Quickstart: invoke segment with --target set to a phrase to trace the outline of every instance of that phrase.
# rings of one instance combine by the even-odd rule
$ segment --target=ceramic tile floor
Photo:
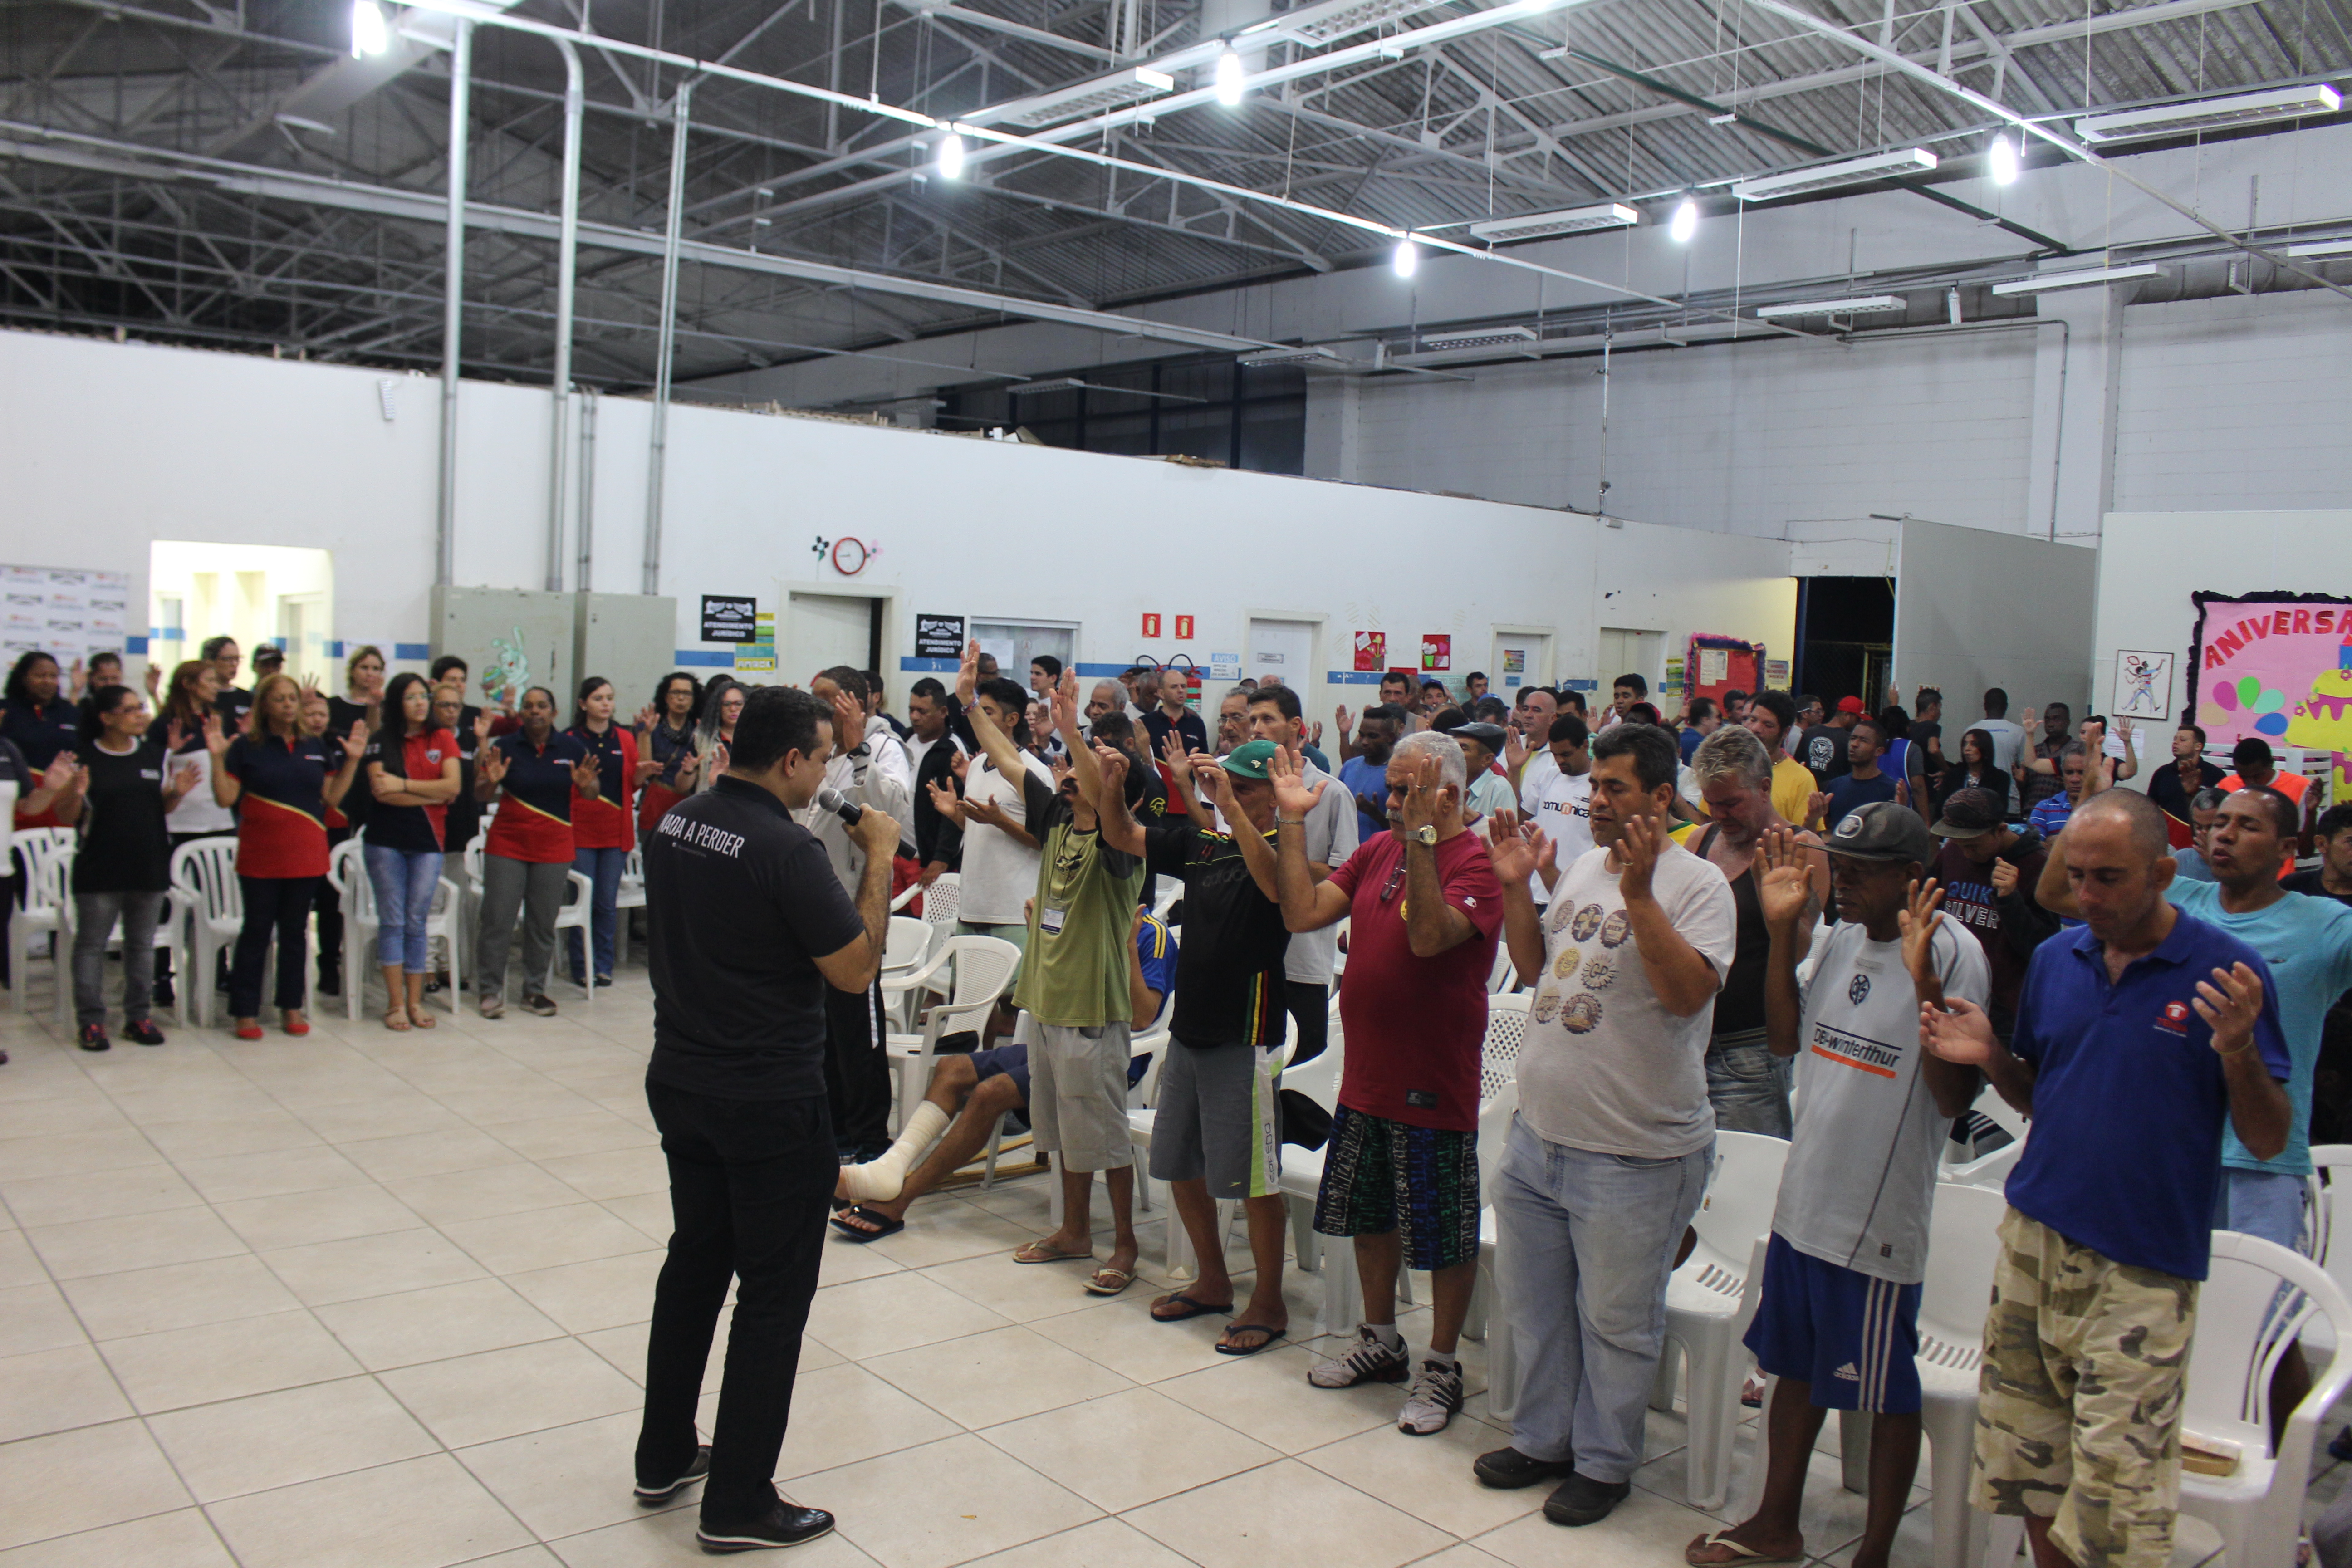
[[[667,1230],[666,1177],[640,1089],[652,1005],[642,971],[554,1019],[462,1017],[404,1035],[326,1015],[304,1041],[173,1027],[165,1047],[81,1054],[46,1024],[47,965],[34,965],[35,1019],[0,1014],[0,1568],[137,1563],[143,1568],[436,1568],[463,1563],[594,1568],[696,1562],[693,1505],[647,1514],[628,1495],[646,1322]],[[1434,1440],[1394,1431],[1395,1389],[1318,1393],[1302,1380],[1319,1342],[1291,1343],[1248,1361],[1212,1354],[1218,1320],[1162,1327],[1146,1317],[1160,1225],[1146,1222],[1146,1280],[1108,1304],[1082,1295],[1076,1268],[1015,1268],[1005,1254],[1046,1226],[1044,1183],[1034,1177],[986,1193],[927,1198],[901,1235],[868,1247],[829,1244],[780,1474],[791,1496],[838,1512],[839,1534],[793,1556],[809,1568],[1319,1566],[1673,1568],[1686,1540],[1722,1522],[1683,1504],[1680,1418],[1654,1414],[1640,1489],[1607,1522],[1570,1535],[1540,1519],[1541,1490],[1491,1492],[1470,1479],[1471,1458],[1507,1438],[1472,1410]],[[1825,1453],[1808,1502],[1808,1549],[1837,1565],[1861,1529],[1861,1499],[1841,1492]],[[1924,1489],[1903,1521],[1896,1568],[1929,1563]],[[1311,1325],[1318,1288],[1293,1276],[1293,1322]],[[2175,1568],[2197,1564],[2212,1546],[2189,1525]],[[2347,1479],[2338,1466],[2314,1487],[2329,1497]]]

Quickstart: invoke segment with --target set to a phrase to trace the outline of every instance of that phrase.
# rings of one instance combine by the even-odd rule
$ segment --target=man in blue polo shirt
[[[2010,1183],[1981,1376],[1971,1504],[1989,1512],[2023,1517],[2037,1561],[2158,1568],[2168,1561],[2180,1470],[2179,1415],[2199,1283],[2206,1275],[2225,1122],[2255,1159],[2275,1158],[2290,1141],[2289,1058],[2269,970],[2254,947],[2168,901],[2173,869],[2162,813],[2137,791],[2105,791],[2079,803],[2055,849],[2084,925],[2063,931],[2038,948],[2028,972],[2011,1045],[2003,1048],[1980,1008],[1922,1009],[1923,1041],[1938,1056],[1983,1069],[2003,1099],[2034,1119],[2033,1133]],[[2052,1372],[2062,1364],[2075,1374],[2062,1387]]]

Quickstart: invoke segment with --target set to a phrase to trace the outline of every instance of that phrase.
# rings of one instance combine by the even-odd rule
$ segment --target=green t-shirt
[[[1097,831],[1080,832],[1073,824],[1069,809],[1049,787],[1032,777],[1024,782],[1030,823],[1045,823],[1036,895],[1029,914],[1027,949],[1015,993],[1015,1004],[1045,1025],[1089,1028],[1130,1019],[1132,1009],[1129,981],[1131,928],[1144,874],[1141,858],[1105,847]]]

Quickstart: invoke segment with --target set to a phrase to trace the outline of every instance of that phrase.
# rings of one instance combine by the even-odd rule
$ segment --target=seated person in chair
[[[836,1200],[851,1203],[832,1216],[832,1223],[852,1241],[866,1243],[904,1229],[904,1215],[912,1204],[983,1151],[1000,1117],[1010,1115],[1024,1131],[1030,1081],[1027,1045],[1015,1043],[940,1056],[932,1071],[925,1099],[885,1157],[864,1165],[845,1166],[835,1190]],[[1136,911],[1129,978],[1134,1031],[1147,1030],[1160,1016],[1175,973],[1177,947],[1168,927],[1140,905]],[[1150,1059],[1149,1054],[1134,1058],[1129,1066],[1129,1084],[1139,1080]],[[908,1167],[943,1127],[946,1134],[909,1174]]]

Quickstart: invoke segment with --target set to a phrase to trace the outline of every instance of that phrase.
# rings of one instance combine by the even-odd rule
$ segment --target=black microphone
[[[865,806],[847,800],[839,791],[829,786],[820,787],[815,798],[815,805],[821,809],[836,815],[847,825],[854,827],[861,821],[866,813]]]

